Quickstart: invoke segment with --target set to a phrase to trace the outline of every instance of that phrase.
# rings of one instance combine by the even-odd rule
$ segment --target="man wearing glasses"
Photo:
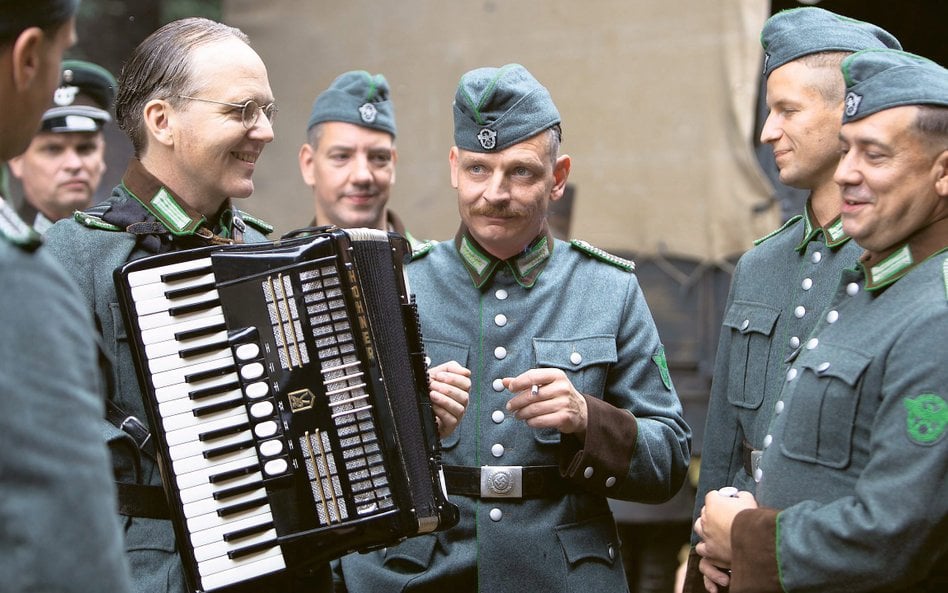
[[[123,263],[149,255],[230,242],[261,242],[272,228],[236,209],[231,200],[252,195],[255,163],[274,136],[272,120],[276,110],[265,65],[248,44],[247,36],[237,29],[205,19],[193,18],[172,22],[153,33],[128,57],[120,77],[115,107],[116,123],[129,135],[135,152],[119,186],[103,203],[55,224],[47,233],[49,248],[76,278],[102,332],[104,347],[112,359],[107,420],[103,428],[111,447],[119,495],[119,511],[125,518],[125,544],[136,591],[185,592],[186,588],[159,471],[150,446],[147,416],[116,294],[112,272]],[[308,583],[288,582],[280,591],[322,591],[328,571]]]

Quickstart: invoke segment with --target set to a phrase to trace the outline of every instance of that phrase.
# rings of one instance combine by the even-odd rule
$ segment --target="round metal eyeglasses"
[[[247,129],[252,128],[258,120],[259,116],[262,112],[269,122],[272,124],[278,110],[274,102],[262,106],[253,100],[249,100],[243,103],[233,103],[189,96],[181,95],[177,95],[179,98],[196,101],[216,104],[228,106],[236,110],[239,109],[243,126]]]

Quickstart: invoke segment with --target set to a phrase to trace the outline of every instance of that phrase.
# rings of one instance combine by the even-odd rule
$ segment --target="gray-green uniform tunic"
[[[146,201],[163,189],[159,183],[134,159],[123,177],[123,183],[115,188],[110,198],[92,210],[91,214],[78,213],[75,218],[59,221],[46,234],[49,249],[75,278],[102,334],[105,348],[113,363],[111,400],[123,411],[148,424],[148,418],[137,377],[129,341],[122,318],[112,274],[122,263],[157,253],[198,246],[205,243],[194,234],[194,229],[207,227],[193,217],[193,229],[173,238],[168,224],[155,216],[135,196]],[[126,519],[125,545],[136,592],[182,592],[186,589],[170,520],[128,515]],[[105,420],[100,419],[111,449],[115,477],[120,482],[160,487],[161,479],[157,465],[151,457],[141,454],[129,435]],[[266,237],[244,221],[246,215],[230,207],[226,232],[243,231],[244,242],[261,242]],[[135,228],[143,234],[128,233],[125,228]]]
[[[861,259],[862,269],[845,272],[829,305],[787,372],[767,435],[756,497],[762,509],[740,512],[732,528],[733,555],[731,593],[755,591],[893,591],[948,591],[948,358],[944,352],[948,330],[948,220],[941,219],[883,258]]]
[[[673,496],[682,483],[689,460],[690,430],[683,420],[681,406],[669,377],[661,343],[631,265],[579,242],[572,246],[544,234],[521,256],[503,262],[486,254],[462,229],[454,243],[439,243],[407,266],[411,289],[417,296],[425,345],[432,366],[454,359],[473,371],[469,406],[456,432],[443,440],[445,464],[459,466],[545,466],[557,471],[555,488],[565,488],[566,494],[518,499],[482,498],[448,493],[461,510],[460,525],[440,534],[418,536],[387,550],[344,557],[340,566],[350,593],[386,591],[487,592],[627,591],[615,525],[605,497],[659,503]],[[561,368],[588,402],[588,426],[584,445],[554,429],[533,429],[504,411],[510,397],[500,381],[538,367]]]
[[[113,592],[131,591],[128,570],[122,551],[121,528],[115,512],[116,496],[107,452],[98,429],[104,409],[104,391],[98,366],[98,352],[91,315],[71,279],[40,245],[39,236],[16,216],[7,203],[0,197],[0,277],[3,283],[0,322],[6,337],[0,343],[0,553],[0,591]]]

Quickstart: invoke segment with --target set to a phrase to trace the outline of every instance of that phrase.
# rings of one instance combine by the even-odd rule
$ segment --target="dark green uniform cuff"
[[[777,519],[779,511],[768,508],[747,509],[737,514],[734,520],[731,531],[732,559],[730,589],[730,593],[783,593],[780,583],[776,555],[777,539]]]

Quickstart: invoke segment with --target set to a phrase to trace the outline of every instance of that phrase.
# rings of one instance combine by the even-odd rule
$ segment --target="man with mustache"
[[[730,498],[711,491],[695,527],[702,540],[696,551],[714,565],[730,569],[730,593],[814,591],[881,592],[931,592],[948,590],[948,363],[944,348],[948,322],[948,70],[925,58],[893,50],[865,50],[846,58],[841,65],[846,84],[844,118],[839,135],[842,157],[833,177],[842,189],[841,211],[843,228],[864,250],[855,268],[843,272],[834,295],[802,349],[793,355],[767,434],[756,493],[740,492]]]
[[[40,130],[24,153],[10,160],[9,165],[12,175],[22,183],[24,200],[17,212],[41,234],[55,222],[91,205],[106,168],[103,126],[111,120],[110,112],[117,84],[113,76],[105,69],[95,64],[79,60],[67,60],[63,62],[61,84],[55,92],[50,106],[44,114]]]
[[[647,502],[664,502],[682,486],[690,454],[690,433],[665,362],[664,351],[631,264],[579,240],[568,243],[553,239],[546,220],[548,205],[563,195],[571,165],[570,156],[559,154],[561,119],[549,93],[522,65],[510,64],[500,68],[480,68],[462,75],[454,100],[454,141],[449,158],[452,184],[457,191],[461,225],[454,240],[419,248],[407,269],[411,287],[416,294],[426,350],[434,365],[451,359],[472,370],[471,402],[455,433],[443,440],[447,492],[461,511],[460,524],[446,532],[416,537],[384,550],[344,557],[336,568],[350,592],[398,591],[441,592],[627,591],[616,528],[606,497]]]

